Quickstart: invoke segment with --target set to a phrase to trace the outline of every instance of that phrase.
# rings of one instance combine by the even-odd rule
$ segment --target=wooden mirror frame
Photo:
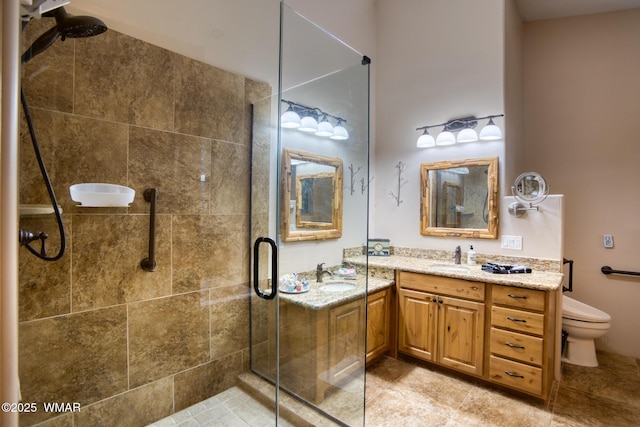
[[[466,159],[451,161],[444,161],[428,163],[421,163],[421,187],[420,208],[421,218],[420,231],[422,235],[429,236],[474,238],[497,239],[498,235],[498,218],[499,214],[498,201],[498,157],[485,157],[487,158]],[[431,184],[428,178],[430,170],[437,170],[466,167],[473,166],[488,166],[487,179],[488,198],[487,202],[488,214],[488,229],[434,227],[430,226],[430,204],[432,192]]]
[[[284,242],[336,239],[342,237],[342,222],[343,208],[342,204],[343,174],[343,164],[341,158],[333,158],[299,150],[284,148],[282,152],[281,173],[281,205],[280,209],[281,225],[281,235]],[[309,223],[305,224],[305,230],[291,230],[291,215],[290,210],[292,171],[291,160],[302,160],[336,168],[333,188],[332,217],[332,223],[320,223],[312,230]]]

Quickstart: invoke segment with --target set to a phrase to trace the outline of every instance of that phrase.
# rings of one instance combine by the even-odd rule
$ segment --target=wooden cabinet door
[[[415,356],[424,360],[432,361],[436,361],[436,342],[437,300],[436,296],[425,293],[401,289],[398,294],[399,298],[399,310],[398,351]]]
[[[460,371],[476,375],[483,375],[484,315],[485,308],[483,303],[474,302],[438,296],[439,312],[438,360],[440,364]]]
[[[365,310],[364,300],[358,300],[329,310],[328,326],[329,368],[327,373],[321,377],[331,384],[337,385],[344,380],[350,378],[360,369],[364,370],[364,332]]]
[[[384,290],[368,296],[367,319],[366,363],[368,363],[389,349],[389,320],[390,306],[389,289]]]

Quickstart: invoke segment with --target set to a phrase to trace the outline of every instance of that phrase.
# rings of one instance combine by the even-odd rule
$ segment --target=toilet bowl
[[[595,344],[594,340],[605,335],[610,327],[610,315],[593,307],[571,298],[563,295],[562,327],[568,334],[566,347],[561,361],[577,365],[591,367],[598,367],[598,362],[596,357]]]

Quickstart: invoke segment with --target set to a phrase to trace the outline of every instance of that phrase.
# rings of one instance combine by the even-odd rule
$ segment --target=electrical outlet
[[[501,241],[501,248],[506,249],[518,250],[522,250],[522,236],[509,236],[503,235]]]
[[[603,237],[603,243],[605,248],[613,248],[614,246],[613,235],[609,234],[605,234]]]

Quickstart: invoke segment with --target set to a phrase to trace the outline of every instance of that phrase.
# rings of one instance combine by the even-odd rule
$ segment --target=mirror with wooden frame
[[[498,157],[483,158],[421,163],[421,234],[429,236],[478,238],[496,239],[498,235]]]
[[[282,153],[281,212],[281,230],[282,240],[286,242],[333,239],[342,237],[342,212],[343,167],[341,158],[329,157],[299,150],[285,148]]]

